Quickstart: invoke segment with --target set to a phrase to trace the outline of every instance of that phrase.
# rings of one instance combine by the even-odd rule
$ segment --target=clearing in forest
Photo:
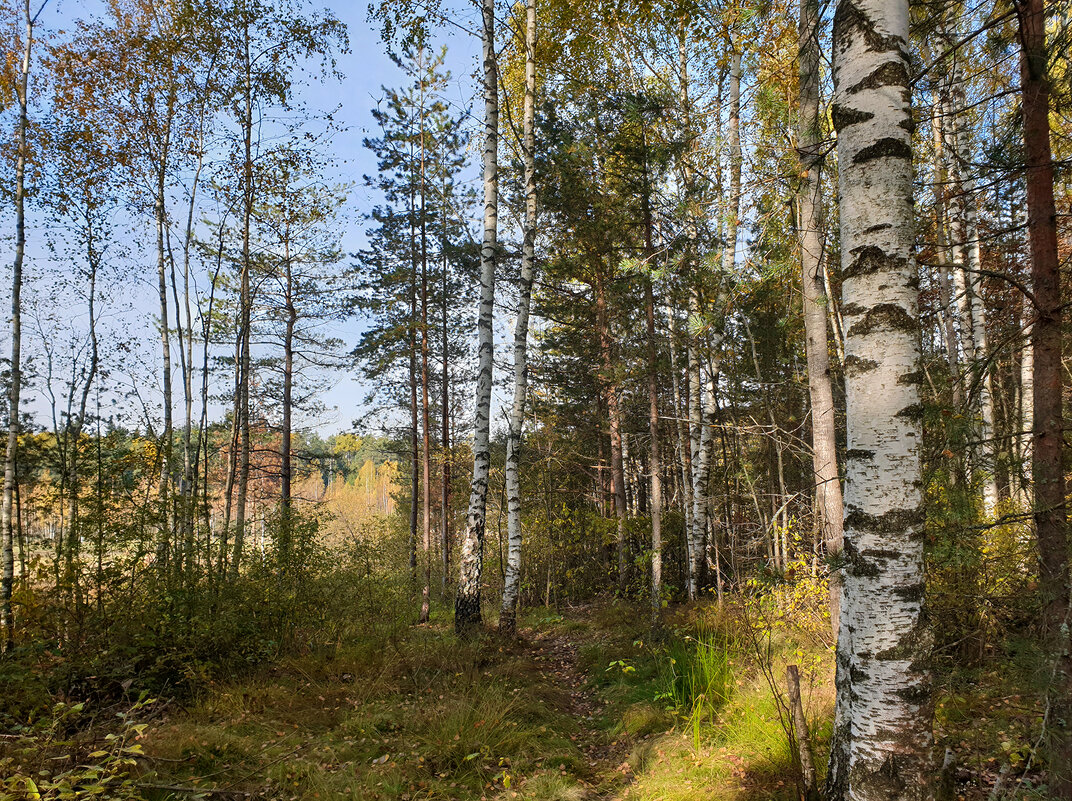
[[[410,629],[373,649],[351,642],[335,651],[284,661],[257,679],[213,688],[196,706],[170,710],[143,734],[151,772],[143,775],[141,789],[154,798],[189,796],[288,799],[530,799],[550,801],[795,797],[794,768],[776,705],[761,671],[754,669],[744,644],[703,628],[669,628],[656,642],[636,623],[644,617],[625,605],[599,605],[560,614],[537,611],[524,620],[517,641],[504,641],[489,633],[479,642],[459,643],[445,619]],[[830,701],[816,677],[810,702],[813,714]],[[822,674],[818,660],[810,675]]]

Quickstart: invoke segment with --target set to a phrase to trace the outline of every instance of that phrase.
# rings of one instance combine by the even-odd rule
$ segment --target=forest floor
[[[740,645],[694,637],[696,618],[670,625],[658,642],[649,642],[645,610],[609,602],[558,613],[540,609],[519,620],[519,637],[508,641],[490,633],[475,643],[461,643],[453,636],[446,614],[428,625],[411,627],[373,648],[355,642],[281,662],[255,679],[214,686],[195,704],[167,710],[139,736],[146,756],[138,787],[149,798],[286,799],[290,801],[464,799],[558,801],[678,801],[686,799],[795,799],[793,762],[766,675]],[[776,647],[802,663],[812,719],[826,719],[830,701],[822,658],[787,643]]]

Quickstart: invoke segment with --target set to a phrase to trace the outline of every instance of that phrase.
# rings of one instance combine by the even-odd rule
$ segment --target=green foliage
[[[77,733],[87,725],[85,704],[57,703],[48,714],[29,725],[15,727],[12,740],[0,749],[0,801],[47,801],[53,799],[106,799],[118,801],[143,797],[133,777],[138,759],[145,754],[139,741],[143,736],[148,724],[138,722],[138,717],[155,704],[155,700],[143,697],[127,710],[118,714],[115,730],[93,738],[78,737]]]
[[[693,739],[694,747],[699,748],[702,731],[705,723],[713,721],[718,711],[731,696],[735,684],[729,656],[735,649],[734,643],[721,631],[701,626],[695,635],[689,634],[673,638],[659,655],[656,700],[664,700],[685,723]]]

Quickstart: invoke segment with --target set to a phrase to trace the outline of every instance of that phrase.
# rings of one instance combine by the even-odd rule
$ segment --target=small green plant
[[[138,757],[143,755],[142,747],[137,741],[143,734],[147,724],[136,722],[137,714],[154,703],[154,699],[142,698],[126,712],[118,714],[121,724],[119,731],[108,733],[98,748],[87,754],[78,754],[76,742],[64,739],[63,734],[76,726],[84,711],[84,705],[59,703],[54,706],[51,715],[36,726],[28,728],[18,734],[14,744],[0,760],[0,801],[12,801],[54,799],[100,798],[122,801],[141,797],[132,775]],[[54,772],[51,766],[72,763],[71,767]]]
[[[683,719],[692,735],[694,747],[699,748],[704,723],[711,720],[730,697],[734,681],[730,659],[730,645],[718,631],[703,628],[698,634],[673,639],[658,661],[656,700],[666,703],[668,707]]]

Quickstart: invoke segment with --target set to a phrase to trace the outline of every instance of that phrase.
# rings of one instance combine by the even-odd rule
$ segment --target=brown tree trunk
[[[620,409],[619,388],[615,372],[615,362],[606,294],[603,279],[598,277],[592,282],[595,293],[598,336],[602,363],[604,394],[606,406],[610,446],[612,492],[617,523],[617,556],[619,592],[624,594],[629,578],[628,561],[629,557],[626,526],[627,516]]]
[[[431,570],[432,557],[431,550],[431,474],[428,323],[427,237],[426,214],[426,154],[424,92],[424,50],[422,46],[418,56],[418,69],[420,73],[420,180],[419,184],[420,200],[420,255],[421,261],[420,284],[421,340],[421,401],[422,423],[422,541],[425,563],[425,579],[422,595],[420,622],[427,622],[430,614]]]
[[[1051,747],[1050,790],[1054,798],[1072,798],[1072,657],[1069,653],[1069,613],[1070,605],[1067,527],[1063,461],[1062,307],[1054,194],[1054,173],[1050,140],[1050,94],[1044,0],[1021,0],[1017,5],[1021,46],[1020,62],[1031,275],[1036,315],[1032,325],[1034,437],[1032,470],[1036,529],[1040,558],[1040,591],[1045,604],[1044,623],[1047,635],[1053,639],[1056,670],[1050,693]]]

